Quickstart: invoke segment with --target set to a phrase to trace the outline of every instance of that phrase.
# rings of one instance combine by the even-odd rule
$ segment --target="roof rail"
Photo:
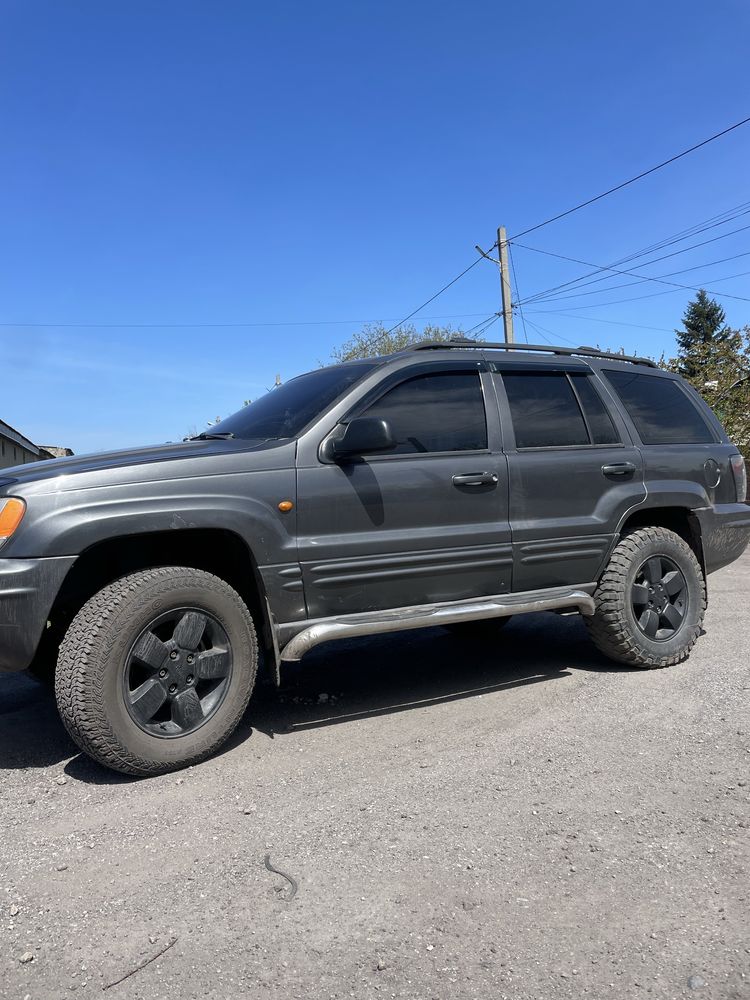
[[[600,358],[643,365],[654,368],[659,367],[655,362],[647,358],[607,352],[586,346],[571,348],[546,345],[523,344],[512,342],[492,342],[476,341],[469,338],[453,338],[446,341],[426,341],[412,345],[405,350],[410,351],[445,349],[466,349],[485,350],[528,351],[550,353],[566,356],[576,356]]]

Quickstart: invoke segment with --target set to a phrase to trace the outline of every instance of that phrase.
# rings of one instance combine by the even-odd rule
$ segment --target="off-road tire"
[[[701,634],[706,605],[706,587],[704,575],[693,550],[679,535],[663,527],[643,527],[624,536],[616,547],[594,593],[596,609],[594,616],[584,616],[591,638],[599,650],[612,660],[632,666],[651,669],[672,666],[685,660]],[[651,639],[639,628],[631,600],[632,590],[639,570],[648,559],[656,556],[664,557],[677,566],[686,581],[687,607],[683,622],[671,638],[664,640]]]
[[[240,596],[226,582],[206,572],[187,567],[174,566],[150,569],[129,574],[101,590],[82,607],[69,626],[59,651],[55,681],[56,698],[60,715],[70,735],[84,752],[103,765],[128,774],[142,776],[155,775],[195,764],[214,754],[235,729],[244,714],[254,686],[258,661],[256,634],[251,616]],[[219,707],[201,727],[178,738],[162,739],[143,731],[129,716],[121,677],[134,640],[157,614],[182,607],[203,609],[219,621],[230,641],[234,664],[227,690]]]

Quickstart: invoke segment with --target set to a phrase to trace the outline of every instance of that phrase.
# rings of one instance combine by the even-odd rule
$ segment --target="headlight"
[[[22,499],[16,498],[8,498],[4,499],[0,499],[0,547],[9,538],[13,535],[23,519],[26,509],[26,504]]]

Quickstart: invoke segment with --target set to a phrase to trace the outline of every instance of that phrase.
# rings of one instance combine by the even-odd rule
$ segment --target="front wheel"
[[[629,665],[650,668],[671,666],[685,660],[701,633],[706,606],[706,588],[703,573],[692,549],[679,535],[663,527],[645,527],[628,534],[617,544],[594,595],[596,610],[593,616],[585,618],[592,639],[597,647],[610,658]]]
[[[66,728],[83,751],[105,766],[133,775],[155,775],[194,764],[210,756],[224,743],[240,721],[253,689],[259,657],[253,620],[241,597],[224,581],[208,573],[187,567],[163,567],[132,573],[107,586],[87,602],[73,620],[60,647],[55,682],[58,707]]]

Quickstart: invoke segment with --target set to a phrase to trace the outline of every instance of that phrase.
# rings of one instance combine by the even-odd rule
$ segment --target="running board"
[[[571,608],[588,615],[594,615],[595,605],[589,589],[593,590],[595,585],[591,584],[575,588],[559,588],[493,596],[484,598],[413,606],[316,620],[310,623],[294,636],[281,651],[281,662],[298,661],[308,651],[318,645],[332,640],[391,632],[452,624],[468,621],[503,617],[512,615]],[[297,623],[289,623],[280,627],[285,630]]]

